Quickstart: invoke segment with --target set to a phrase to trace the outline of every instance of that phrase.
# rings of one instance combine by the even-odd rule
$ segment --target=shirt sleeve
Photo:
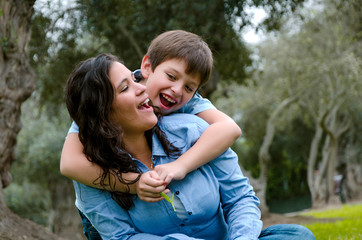
[[[260,202],[252,188],[247,177],[243,176],[237,160],[237,155],[230,148],[215,160],[214,160],[209,163],[220,185],[221,202],[225,218],[229,228],[229,239],[258,239],[262,229],[261,213],[258,207]]]
[[[195,115],[206,110],[212,109],[216,109],[214,105],[207,99],[202,97],[201,95],[196,92],[195,94],[187,104],[183,107],[175,112],[176,113],[186,113]]]
[[[259,199],[256,196],[252,186],[250,184],[248,178],[243,175],[238,162],[238,157],[236,153],[229,148],[225,152],[207,164],[211,167],[219,183],[221,200],[224,216],[228,226],[229,235],[229,239],[235,239],[239,240],[250,239],[258,239],[262,229],[261,213],[258,207],[260,203]],[[200,134],[208,127],[207,123],[200,119],[194,119],[198,122]]]
[[[79,128],[77,124],[73,121],[70,128],[69,127],[68,134],[73,133],[79,133]]]
[[[138,232],[134,225],[127,211],[119,206],[112,198],[109,192],[89,187],[80,183],[73,181],[76,192],[76,206],[89,220],[99,233],[104,240],[118,240],[122,239],[135,240],[145,240],[143,239],[151,240],[200,240],[200,239],[189,237],[183,234],[176,233],[163,236],[159,236],[152,234]]]

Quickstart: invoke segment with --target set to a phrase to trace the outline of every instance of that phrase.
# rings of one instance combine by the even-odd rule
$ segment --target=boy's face
[[[146,90],[153,105],[159,107],[163,114],[169,114],[181,108],[192,98],[200,83],[200,79],[199,76],[190,75],[185,72],[187,66],[185,60],[175,59],[170,59],[165,61],[160,64],[152,71],[151,65],[147,56],[145,56],[142,62],[141,71],[142,69],[142,75],[147,79],[146,84],[147,90]]]

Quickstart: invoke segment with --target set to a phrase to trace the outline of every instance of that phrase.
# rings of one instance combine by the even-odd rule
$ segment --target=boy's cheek
[[[139,82],[139,83],[147,87],[147,79],[144,79]]]

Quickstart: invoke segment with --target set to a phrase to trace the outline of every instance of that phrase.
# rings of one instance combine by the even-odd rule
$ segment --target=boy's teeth
[[[175,101],[167,96],[163,94],[161,95],[167,100],[172,103],[175,103]]]

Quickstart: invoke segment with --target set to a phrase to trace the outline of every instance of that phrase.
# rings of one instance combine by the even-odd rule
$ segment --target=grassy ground
[[[302,224],[313,232],[317,240],[362,240],[362,204],[354,204],[352,205],[344,205],[341,207],[336,209],[309,211],[302,214],[302,215],[322,220],[319,222],[308,224]]]

